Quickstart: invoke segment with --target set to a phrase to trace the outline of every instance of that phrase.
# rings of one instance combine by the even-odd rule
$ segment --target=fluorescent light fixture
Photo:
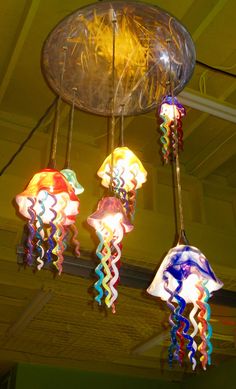
[[[208,96],[206,97],[198,93],[191,91],[187,91],[185,90],[180,93],[178,97],[179,101],[183,104],[187,106],[212,115],[231,122],[236,123],[236,110],[234,106],[228,103],[224,102],[220,103],[216,100],[211,98]]]

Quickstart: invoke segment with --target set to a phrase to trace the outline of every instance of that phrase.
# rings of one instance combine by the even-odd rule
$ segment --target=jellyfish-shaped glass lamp
[[[58,170],[52,169],[44,169],[34,175],[24,191],[16,196],[16,202],[18,205],[20,214],[28,220],[28,225],[29,233],[27,243],[27,263],[32,266],[35,248],[37,255],[38,271],[44,266],[44,262],[53,262],[61,274],[63,259],[63,253],[65,246],[64,240],[66,233],[66,227],[75,223],[75,218],[79,211],[79,201],[73,188],[64,176]]]
[[[101,299],[105,298],[105,303],[108,308],[112,307],[112,312],[115,313],[115,303],[118,296],[117,288],[116,288],[119,281],[119,271],[122,246],[122,241],[124,234],[129,232],[133,229],[133,225],[131,224],[124,211],[123,205],[119,199],[115,197],[105,197],[99,202],[97,210],[87,219],[89,225],[90,225],[94,228],[99,239],[99,243],[96,252],[97,256],[100,261],[95,270],[99,280],[95,283],[95,288],[98,294],[95,298],[99,305],[103,304]]]
[[[185,354],[185,342],[188,352],[188,356],[194,370],[197,364],[196,357],[196,351],[199,350],[201,354],[200,360],[204,371],[207,365],[211,364],[212,345],[210,340],[212,335],[212,328],[210,322],[210,308],[208,301],[213,292],[221,288],[223,284],[216,276],[205,256],[196,247],[185,245],[177,245],[168,252],[147,291],[151,295],[159,297],[166,302],[171,312],[169,319],[171,327],[171,343],[169,347],[169,362],[171,366],[174,358],[181,364]],[[194,304],[189,316],[189,320],[185,315],[184,311],[187,303]],[[198,332],[201,339],[201,343],[198,347],[194,338]]]

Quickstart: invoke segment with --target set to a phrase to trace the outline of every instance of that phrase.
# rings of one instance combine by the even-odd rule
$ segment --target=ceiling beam
[[[181,103],[187,106],[212,115],[231,122],[236,123],[236,109],[234,105],[222,101],[219,104],[219,100],[205,95],[204,96],[200,93],[186,88],[186,90],[182,91],[179,96],[179,99]],[[202,119],[199,119],[196,124],[196,128],[202,123]],[[207,116],[203,115],[203,122]]]
[[[40,289],[36,294],[35,296],[26,307],[22,313],[19,317],[8,329],[6,333],[6,336],[5,341],[12,338],[12,337],[22,333],[26,328],[29,324],[37,315],[43,308],[51,299],[53,295],[52,291],[49,290],[47,291]]]
[[[0,86],[0,104],[1,104],[14,71],[23,46],[27,37],[28,33],[30,29],[39,6],[40,0],[32,0],[30,4],[29,8],[24,20],[14,48],[9,62],[5,73]]]
[[[125,263],[125,258],[123,258],[122,265],[120,271],[120,275],[121,285],[133,288],[142,289],[146,289],[150,284],[154,276],[155,272],[149,269]],[[63,270],[64,273],[69,275],[78,276],[89,279],[94,277],[94,271],[96,264],[95,258],[93,256],[90,251],[81,251],[81,255],[79,258],[71,256],[64,255]],[[235,306],[236,300],[236,292],[220,289],[216,294],[212,296],[211,301],[215,304],[229,306]],[[17,265],[24,265],[24,258],[25,252],[24,247],[19,245],[17,248]],[[50,267],[46,264],[43,269],[49,269]]]
[[[236,131],[231,128],[226,128],[216,137],[204,148],[185,166],[188,173],[196,176],[201,179],[205,178],[215,171],[216,169],[229,159],[235,154],[236,146]]]
[[[203,20],[203,21],[198,27],[192,35],[194,41],[195,43],[202,33],[209,25],[219,12],[221,12],[222,9],[227,2],[229,0],[219,0],[216,4],[211,10],[211,11]]]

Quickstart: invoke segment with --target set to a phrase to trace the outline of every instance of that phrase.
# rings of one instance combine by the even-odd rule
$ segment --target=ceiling
[[[0,373],[16,362],[29,362],[79,368],[115,371],[131,374],[181,380],[185,372],[190,373],[190,368],[186,365],[181,369],[177,366],[170,371],[166,360],[167,344],[166,328],[168,321],[168,311],[163,304],[147,297],[144,292],[137,289],[119,286],[119,309],[116,315],[109,314],[95,305],[90,292],[92,280],[65,274],[55,280],[47,270],[34,274],[28,269],[17,272],[16,266],[15,243],[20,243],[23,223],[16,218],[11,202],[15,194],[22,190],[33,173],[47,164],[50,133],[53,117],[52,111],[43,122],[25,148],[2,174],[1,180],[6,190],[2,192],[0,241],[1,245],[0,305],[1,309],[0,330]],[[157,0],[152,2],[178,18],[191,34],[196,46],[197,60],[223,71],[214,71],[197,63],[193,76],[184,92],[198,98],[204,106],[201,110],[194,109],[188,95],[181,94],[188,112],[184,122],[184,150],[180,157],[182,172],[188,183],[188,190],[193,192],[192,183],[199,182],[204,189],[204,195],[214,195],[215,201],[226,201],[232,205],[229,217],[232,221],[230,229],[223,231],[232,247],[236,225],[235,219],[236,199],[236,78],[225,73],[236,74],[235,25],[233,18],[236,12],[235,0],[187,0],[171,1]],[[0,137],[1,143],[0,170],[4,167],[55,97],[45,82],[40,66],[41,48],[48,34],[61,19],[89,1],[73,0],[66,2],[62,0],[9,0],[0,4],[0,53]],[[74,141],[78,148],[72,152],[76,164],[78,158],[86,166],[88,176],[92,178],[106,155],[107,119],[77,111],[75,119]],[[157,125],[154,111],[141,116],[128,118],[125,122],[125,141],[155,173],[158,169],[160,180],[164,181],[164,170],[159,152]],[[212,304],[212,319],[214,326],[214,365],[235,356],[235,308]],[[131,249],[126,251],[127,257],[136,258],[127,261],[154,270],[166,248],[160,244],[159,251],[152,254],[150,260],[144,259],[148,244],[135,250],[139,235],[130,244]],[[65,103],[62,108],[58,160],[61,164],[66,134],[66,120],[69,108]],[[98,181],[93,180],[89,206],[80,212],[85,221],[87,209],[92,209],[102,193],[98,186]],[[222,275],[226,289],[236,290],[232,274],[229,270]],[[88,236],[82,243],[86,249],[94,249],[93,241],[89,246],[89,235],[85,227],[81,226]],[[200,227],[204,236],[205,227],[201,225],[196,214],[196,222],[193,227],[197,237]],[[138,347],[154,337],[154,345],[139,352]],[[206,112],[204,107],[217,103],[216,116]],[[232,255],[225,262],[235,272],[234,259]],[[156,216],[147,210],[144,217],[152,223]],[[217,116],[229,112],[228,120]],[[137,219],[137,228],[142,228],[141,219]],[[218,235],[212,226],[213,240]],[[226,211],[221,214],[223,227]],[[150,238],[155,243],[156,237],[150,233]],[[206,249],[210,251],[208,243],[205,238]],[[93,150],[92,155],[88,154],[88,150]],[[151,178],[155,181],[154,172]],[[32,167],[32,159],[36,160]],[[160,340],[155,339],[161,334]]]

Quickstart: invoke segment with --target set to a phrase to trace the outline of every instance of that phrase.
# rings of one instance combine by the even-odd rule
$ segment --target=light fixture
[[[102,303],[102,298],[105,297],[105,303],[108,308],[112,307],[112,312],[115,313],[115,304],[118,294],[116,287],[119,281],[119,272],[123,234],[131,231],[133,227],[126,215],[121,201],[115,197],[105,197],[99,202],[97,210],[86,220],[94,228],[99,239],[99,244],[97,248],[96,253],[100,261],[95,271],[99,279],[95,284],[95,288],[99,294],[94,299],[101,305]]]
[[[99,240],[97,255],[101,261],[96,270],[99,279],[95,286],[98,293],[96,299],[100,305],[103,296],[107,306],[114,309],[117,294],[111,291],[115,275],[118,277],[116,264],[119,260],[121,250],[120,246],[123,233],[130,231],[133,227],[130,222],[134,216],[136,191],[146,180],[146,171],[135,155],[123,142],[116,148],[115,141],[116,121],[121,117],[121,134],[123,130],[123,120],[125,116],[142,114],[155,108],[168,93],[170,85],[170,66],[171,72],[172,91],[176,95],[182,90],[192,75],[195,63],[195,50],[191,37],[183,26],[174,18],[156,6],[136,1],[103,1],[86,6],[74,12],[58,24],[48,37],[43,50],[43,70],[46,78],[53,91],[60,95],[62,99],[82,110],[95,114],[111,117],[110,142],[110,154],[97,172],[108,192],[99,203],[97,211],[88,218],[88,223],[96,229]],[[63,83],[60,73],[63,62]],[[112,208],[112,213],[107,212]],[[64,60],[66,50],[66,62]]]
[[[178,150],[183,150],[183,137],[182,122],[181,118],[186,114],[185,108],[179,103],[175,96],[172,100],[172,96],[168,95],[163,99],[159,109],[159,115],[162,120],[160,127],[162,134],[160,138],[162,145],[162,150],[161,148],[163,159],[166,163],[171,159],[176,156],[176,152],[175,147],[176,143],[175,138],[175,132],[176,130],[176,135],[178,139]]]
[[[159,297],[166,302],[171,311],[170,319],[171,329],[171,344],[169,348],[169,362],[171,366],[174,358],[182,364],[183,358],[185,354],[185,341],[188,352],[188,356],[191,362],[193,370],[196,368],[196,359],[197,345],[194,339],[198,332],[201,338],[201,342],[198,349],[202,355],[200,359],[203,369],[206,369],[206,364],[210,365],[212,349],[211,341],[212,329],[210,322],[210,307],[208,303],[209,298],[213,292],[221,288],[223,284],[216,276],[206,258],[197,248],[187,245],[179,244],[168,252],[147,291],[151,295]],[[184,311],[187,303],[193,303],[193,308],[189,315],[189,320],[184,315]],[[198,325],[195,319],[198,310]],[[192,333],[190,329],[190,323],[192,326]]]
[[[146,182],[147,173],[141,162],[133,152],[127,147],[116,147],[113,152],[107,157],[99,169],[97,173],[102,180],[102,185],[107,188],[109,188],[111,181],[111,174],[113,178],[112,181],[112,190],[121,201],[124,206],[127,215],[133,218],[135,210],[136,198],[136,190],[141,187],[144,182]]]
[[[182,90],[191,77],[195,64],[195,51],[193,42],[188,32],[175,18],[156,6],[150,4],[134,1],[101,1],[81,8],[69,15],[54,28],[44,45],[42,65],[45,76],[52,89],[66,101],[72,104],[74,94],[73,91],[76,87],[75,106],[79,109],[96,114],[106,116],[120,116],[123,108],[124,116],[142,114],[155,108],[167,94],[170,64],[169,47],[171,54],[173,92],[175,96]],[[64,55],[64,47],[67,51],[65,71],[63,75],[63,82],[61,85],[61,67]],[[113,46],[115,28],[115,49]],[[112,69],[113,64],[115,68],[114,75]]]
[[[193,371],[197,365],[196,357],[197,345],[194,339],[199,330],[201,342],[198,348],[201,354],[200,360],[204,371],[207,365],[211,364],[212,343],[211,345],[212,328],[210,322],[210,307],[208,303],[209,298],[212,292],[222,287],[222,282],[218,280],[204,255],[196,248],[189,245],[185,232],[184,223],[183,205],[180,172],[179,153],[183,147],[183,135],[181,118],[185,115],[185,110],[174,95],[173,87],[172,72],[171,51],[169,50],[170,67],[169,80],[169,89],[168,94],[163,100],[158,111],[162,120],[160,127],[161,133],[162,153],[164,161],[173,163],[177,188],[173,188],[176,196],[177,213],[176,218],[178,224],[177,228],[178,238],[178,242],[176,246],[170,250],[164,259],[153,281],[147,290],[149,294],[159,297],[166,302],[171,311],[169,321],[171,328],[171,343],[169,347],[169,364],[172,366],[173,359],[177,360],[181,365],[185,355],[185,342],[189,357]],[[189,315],[189,320],[184,315],[185,308],[187,303],[193,303],[193,308]],[[198,311],[198,324],[194,318]]]
[[[78,213],[79,201],[72,187],[63,175],[58,170],[46,168],[35,174],[24,191],[16,196],[16,201],[19,207],[19,211],[21,215],[28,219],[28,223],[29,233],[27,243],[27,263],[32,266],[34,257],[33,255],[36,247],[37,256],[38,270],[41,270],[45,261],[54,263],[60,274],[62,270],[63,252],[65,247],[63,241],[66,234],[66,226],[73,224]]]

